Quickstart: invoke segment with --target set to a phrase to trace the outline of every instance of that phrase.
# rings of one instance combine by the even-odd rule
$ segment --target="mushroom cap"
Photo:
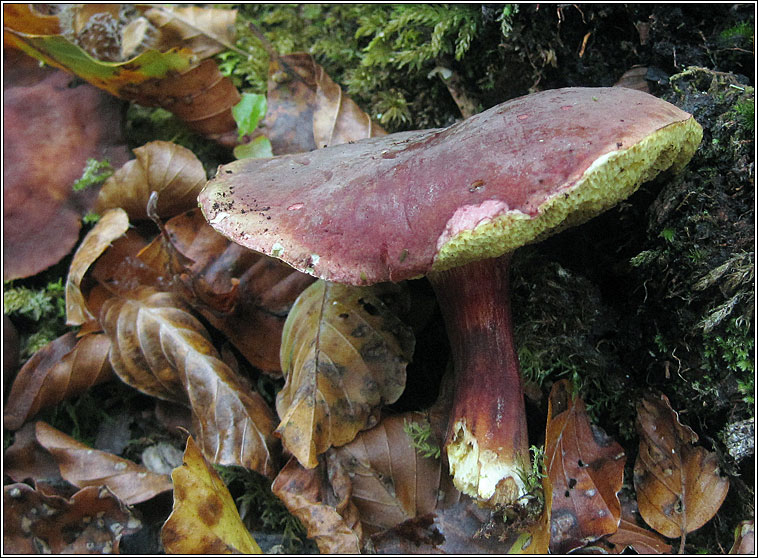
[[[330,281],[359,285],[407,279],[505,253],[593,217],[629,196],[640,184],[667,169],[679,170],[690,160],[702,138],[702,130],[692,116],[669,103],[641,91],[615,88],[566,88],[535,93],[503,103],[444,129],[402,132],[308,152],[265,159],[243,159],[221,167],[198,198],[207,220],[214,228],[237,243],[281,260],[302,271]]]

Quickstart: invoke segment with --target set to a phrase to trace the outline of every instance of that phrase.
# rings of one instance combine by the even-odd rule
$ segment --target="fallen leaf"
[[[276,433],[282,438],[284,446],[308,469],[317,466],[317,456],[333,446],[341,446],[351,441],[359,431],[376,424],[376,413],[382,404],[396,401],[405,387],[405,369],[413,354],[414,342],[412,331],[398,319],[377,296],[379,287],[357,287],[317,281],[300,294],[284,325],[281,350],[281,365],[286,377],[285,385],[277,396],[277,410],[281,421]]]
[[[54,495],[47,495],[23,483],[4,485],[4,508],[3,551],[10,554],[118,554],[121,537],[140,530],[143,524],[105,487],[88,487],[79,491],[69,499]]]
[[[162,527],[161,537],[164,548],[169,554],[258,554],[262,552],[256,541],[247,530],[240,517],[232,497],[221,479],[204,457],[192,438],[188,437],[182,466],[174,469],[171,476],[174,484],[174,500],[173,511]]]
[[[470,497],[463,495],[457,503],[449,507],[405,521],[391,529],[375,534],[370,539],[376,553],[400,555],[421,554],[443,554],[458,555],[489,554],[504,555],[516,544],[518,533],[510,531],[502,519],[502,513],[479,507]]]
[[[364,536],[357,509],[350,499],[349,482],[340,469],[336,470],[327,483],[326,474],[322,468],[306,469],[293,457],[281,470],[272,485],[272,491],[284,504],[292,515],[299,519],[307,531],[307,537],[315,541],[321,554],[360,554]]]
[[[160,106],[175,114],[197,132],[219,139],[237,129],[230,110],[240,99],[239,93],[230,79],[221,75],[215,62],[210,57],[221,49],[233,46],[235,11],[194,7],[180,8],[137,6],[138,10],[147,10],[144,17],[136,10],[126,22],[117,6],[79,6],[63,7],[65,23],[72,21],[74,25],[66,33],[60,20],[55,34],[32,35],[26,30],[53,30],[49,22],[36,22],[42,17],[31,9],[11,19],[16,28],[6,25],[4,35],[5,42],[48,64],[68,71],[115,96],[149,106]],[[139,48],[140,53],[128,60],[122,60],[125,54],[135,54]],[[153,48],[140,48],[143,44]]]
[[[99,193],[95,208],[99,213],[112,208],[122,208],[132,220],[147,219],[147,203],[152,192],[158,192],[157,210],[160,217],[168,218],[190,209],[197,207],[197,195],[206,182],[206,174],[202,164],[192,151],[182,146],[167,141],[152,141],[134,150],[136,159],[129,161],[108,178]]]
[[[173,489],[169,476],[154,473],[142,466],[113,454],[91,448],[43,422],[36,422],[36,437],[41,446],[47,450],[56,460],[63,478],[78,488],[107,486],[120,500],[129,505],[149,500],[158,494]]]
[[[173,286],[182,297],[217,329],[223,333],[251,364],[270,374],[281,375],[279,352],[282,331],[287,314],[301,291],[315,280],[311,276],[298,272],[276,260],[254,252],[228,240],[208,225],[198,208],[172,218],[165,223],[165,236],[159,237],[140,253],[140,259],[157,271],[173,277]]]
[[[31,422],[26,424],[14,433],[13,443],[5,452],[3,458],[3,473],[15,482],[23,482],[30,479],[37,483],[45,483],[58,484],[63,481],[58,466],[53,456],[38,443],[36,436],[36,423]]]
[[[606,541],[612,545],[610,552],[619,554],[630,547],[638,554],[642,555],[661,554],[671,554],[671,546],[664,541],[658,534],[649,530],[639,526],[632,517],[625,517],[622,515],[617,531],[606,538]]]
[[[311,55],[304,53],[296,53],[283,56],[272,56],[270,61],[267,100],[269,109],[263,124],[265,134],[271,142],[273,152],[277,155],[304,152],[327,146],[387,134],[384,130],[356,105],[314,60]]]
[[[246,382],[221,360],[204,327],[189,311],[177,295],[143,287],[134,292],[131,298],[115,297],[104,302],[101,312],[101,322],[112,343],[110,358],[114,370],[125,383],[149,395],[188,406],[192,409],[194,429],[202,450],[214,463],[247,467],[267,476],[274,477],[275,465],[273,429],[275,425],[273,414],[261,396],[250,389]]]
[[[735,530],[735,540],[733,545],[728,554],[740,554],[755,555],[754,526],[754,520],[747,520],[741,522]]]
[[[659,398],[648,394],[637,406],[637,428],[640,439],[640,446],[634,469],[634,482],[640,514],[647,524],[663,535],[670,538],[681,537],[680,551],[684,546],[685,536],[703,525],[715,515],[725,498],[729,488],[729,479],[720,476],[718,458],[715,454],[693,445],[699,438],[694,431],[679,422],[677,413],[671,408],[668,398],[661,394]]]
[[[70,266],[65,288],[66,302],[66,325],[81,325],[88,321],[96,319],[88,306],[81,289],[81,283],[90,267],[102,254],[114,240],[125,234],[129,226],[129,220],[126,212],[119,208],[114,208],[106,212],[80,243],[74,255]]]
[[[224,134],[230,134],[229,143],[237,144],[236,124],[231,109],[242,99],[231,79],[222,75],[214,59],[207,59],[180,73],[146,81],[135,87],[129,87],[121,90],[122,96],[146,106],[160,107],[171,112],[183,121],[195,132],[217,139],[223,139]]]
[[[412,446],[412,440],[406,432],[408,423],[429,427],[429,423],[422,413],[406,413],[385,418],[376,427],[359,433],[352,442],[334,450],[337,461],[351,479],[352,487],[352,500],[359,512],[364,529],[367,534],[390,528],[408,519],[434,511],[437,506],[442,472],[440,458],[424,457]]]
[[[40,81],[25,79],[17,86],[6,76],[3,100],[3,131],[4,135],[3,164],[3,276],[5,281],[34,275],[56,263],[72,250],[79,238],[80,219],[91,207],[94,191],[73,192],[72,185],[82,174],[88,159],[107,160],[118,166],[129,158],[122,139],[120,102],[89,86],[69,87],[73,77],[63,72],[48,68],[39,75]],[[4,74],[16,75],[7,64],[19,64],[4,53]],[[37,76],[38,69],[30,73]]]
[[[230,9],[204,8],[191,6],[184,7],[164,5],[152,7],[144,12],[144,16],[159,29],[161,37],[157,48],[163,50],[175,46],[182,46],[189,49],[200,59],[208,58],[224,50],[234,44],[236,32],[234,25],[238,10]]]
[[[4,428],[15,431],[42,409],[56,404],[75,395],[83,393],[93,386],[114,378],[108,358],[110,342],[106,335],[87,334],[77,341],[75,333],[69,332],[51,342],[34,354],[22,368],[13,383],[4,412]]]
[[[625,456],[623,448],[609,437],[599,428],[591,424],[582,400],[574,393],[570,382],[562,380],[553,385],[549,398],[545,445],[545,468],[552,485],[551,534],[550,547],[552,552],[566,553],[617,530],[621,514],[621,508],[617,493],[622,487]]]

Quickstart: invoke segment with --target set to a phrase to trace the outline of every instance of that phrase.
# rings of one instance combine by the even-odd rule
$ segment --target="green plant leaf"
[[[266,96],[261,94],[243,93],[242,98],[231,110],[238,127],[238,133],[240,138],[247,134],[252,133],[257,127],[261,119],[265,116],[267,109],[267,103]]]

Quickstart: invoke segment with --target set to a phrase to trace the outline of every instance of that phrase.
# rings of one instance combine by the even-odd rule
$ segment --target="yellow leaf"
[[[281,419],[277,432],[286,447],[307,469],[317,466],[317,456],[332,447],[347,444],[362,430],[376,424],[376,413],[382,404],[397,401],[405,386],[406,365],[411,359],[415,342],[412,333],[380,298],[379,287],[354,287],[321,281],[317,281],[301,293],[289,314],[282,334],[281,361],[287,382],[277,397],[277,410]]]
[[[190,436],[187,441],[183,465],[172,472],[172,478],[174,485],[174,500],[173,511],[163,526],[161,533],[162,541],[166,552],[172,554],[228,554],[232,553],[261,554],[262,550],[243,524],[232,498],[225,485],[203,456]]]

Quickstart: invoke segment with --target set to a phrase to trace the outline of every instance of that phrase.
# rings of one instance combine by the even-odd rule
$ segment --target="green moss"
[[[14,282],[6,283],[3,295],[4,313],[21,321],[24,327],[20,328],[22,335],[20,355],[23,360],[27,359],[38,350],[65,332],[66,328],[64,321],[65,315],[65,294],[62,279],[58,279],[42,288],[32,288],[24,286],[14,286]],[[28,335],[24,332],[32,330]]]
[[[271,480],[251,470],[235,466],[214,465],[215,469],[234,497],[242,520],[251,531],[263,529],[269,532],[281,533],[283,537],[282,549],[286,554],[301,551],[306,532],[300,521],[289,512],[282,502],[270,491]]]
[[[410,422],[404,420],[403,429],[410,440],[417,453],[423,457],[437,459],[441,456],[441,450],[439,445],[433,436],[430,423],[428,421],[420,422]]]
[[[97,161],[96,159],[88,158],[82,176],[73,183],[73,191],[79,191],[103,182],[114,173],[113,168],[108,160]]]
[[[747,129],[751,134],[754,130],[755,121],[754,106],[754,99],[742,99],[734,105],[734,110],[741,125]]]

